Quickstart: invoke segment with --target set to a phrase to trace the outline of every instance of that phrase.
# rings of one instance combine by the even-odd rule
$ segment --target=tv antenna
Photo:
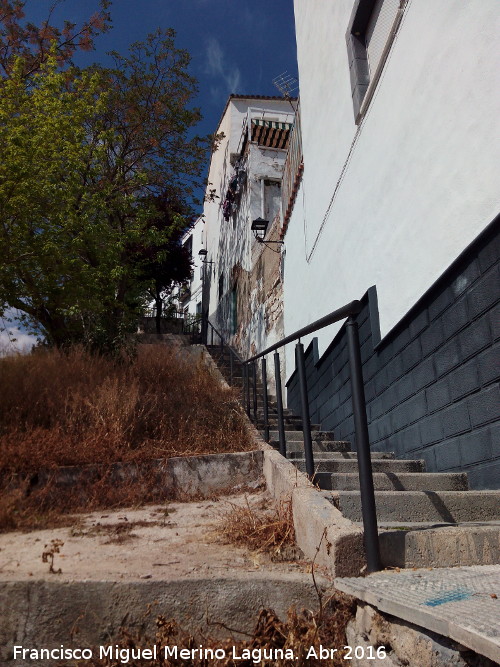
[[[285,71],[272,80],[274,86],[278,89],[285,99],[289,99],[294,95],[292,94],[298,90],[298,80],[294,77],[290,75]]]

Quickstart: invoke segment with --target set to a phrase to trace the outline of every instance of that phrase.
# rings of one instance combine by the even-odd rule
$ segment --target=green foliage
[[[48,342],[59,347],[80,341],[105,351],[117,350],[135,327],[141,303],[153,283],[186,279],[188,269],[167,265],[176,257],[179,229],[186,226],[186,219],[175,210],[163,212],[163,224],[158,224],[158,201],[167,196],[182,202],[182,212],[189,215],[189,204],[208,149],[208,141],[187,135],[200,118],[199,110],[188,107],[196,91],[195,81],[188,75],[189,54],[175,47],[173,30],[152,34],[146,42],[133,45],[128,56],[114,54],[115,65],[111,70],[98,67],[83,71],[71,66],[61,71],[61,33],[55,34],[49,53],[40,48],[37,59],[20,44],[16,45],[19,55],[9,55],[7,76],[0,80],[0,197],[0,304],[21,310],[25,325],[43,331]]]
[[[19,309],[31,320],[41,325],[51,342],[59,345],[81,331],[84,314],[99,309],[110,286],[106,275],[116,267],[113,231],[106,222],[106,200],[109,196],[109,187],[97,189],[88,186],[88,174],[98,174],[105,149],[105,130],[99,118],[107,104],[106,95],[100,91],[99,77],[86,71],[69,77],[58,70],[55,56],[51,56],[28,81],[23,75],[23,62],[18,58],[9,77],[0,82],[0,151],[3,157],[0,168],[0,250],[3,260],[0,270],[0,302]],[[86,128],[90,121],[95,127],[94,136],[89,140]]]

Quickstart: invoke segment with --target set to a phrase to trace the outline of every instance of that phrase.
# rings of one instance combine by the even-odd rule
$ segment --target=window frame
[[[400,0],[400,5],[381,57],[376,69],[370,76],[366,38],[366,34],[377,0],[355,0],[345,37],[346,41],[350,76],[352,101],[356,125],[360,123],[369,105],[383,68],[395,34],[398,28],[407,0]]]

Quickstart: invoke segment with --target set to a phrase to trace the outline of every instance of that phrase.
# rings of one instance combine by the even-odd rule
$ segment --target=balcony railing
[[[303,167],[303,156],[301,130],[300,107],[297,107],[294,124],[291,132],[286,160],[285,161],[282,180],[282,202],[283,220],[282,237],[285,234],[293,208],[296,196],[302,177]]]

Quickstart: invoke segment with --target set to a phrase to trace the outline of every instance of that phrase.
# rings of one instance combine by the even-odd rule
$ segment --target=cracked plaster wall
[[[266,216],[270,209],[262,206],[263,181],[280,182],[287,151],[261,147],[251,141],[247,144],[241,164],[246,173],[236,197],[235,209],[229,220],[225,220],[221,209],[231,176],[235,173],[234,161],[239,145],[244,119],[249,106],[256,107],[256,101],[251,99],[252,105],[238,101],[230,103],[218,130],[224,132],[225,138],[213,156],[209,176],[210,187],[216,187],[219,198],[216,203],[207,203],[205,207],[208,259],[214,262],[207,273],[209,300],[209,319],[244,359],[260,351],[284,337],[283,314],[283,293],[281,277],[281,255],[278,244],[266,247],[256,241],[250,227],[253,219]],[[266,112],[285,121],[290,114],[290,106],[287,100],[264,100]],[[266,236],[267,240],[278,240],[281,228],[281,211],[277,210]],[[268,366],[271,393],[274,389],[274,361],[269,357]],[[233,331],[233,289],[236,293],[237,309],[237,330]],[[273,187],[270,201],[277,203],[276,191]],[[285,371],[283,358],[282,366],[283,380]],[[222,294],[218,293],[222,285]]]

